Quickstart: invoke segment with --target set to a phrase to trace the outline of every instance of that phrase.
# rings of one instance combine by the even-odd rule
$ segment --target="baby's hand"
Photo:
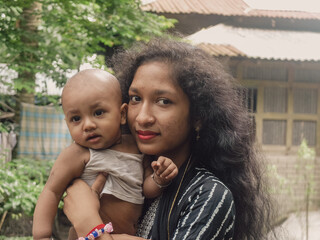
[[[157,161],[153,161],[151,164],[151,166],[154,172],[153,177],[154,180],[158,185],[163,186],[169,185],[173,178],[176,177],[178,173],[178,169],[171,159],[161,156],[160,156]]]

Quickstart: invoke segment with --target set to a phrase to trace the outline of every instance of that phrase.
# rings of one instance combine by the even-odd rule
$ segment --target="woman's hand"
[[[107,177],[100,173],[91,187],[91,189],[83,180],[79,179],[75,180],[71,186],[66,190],[67,194],[64,200],[64,212],[75,228],[78,236],[86,236],[86,234],[96,226],[102,223],[99,213],[100,204],[99,197],[104,185]],[[143,240],[143,238],[131,236],[124,234],[117,234],[111,235],[107,234],[103,234],[99,239],[104,240],[109,240],[113,239],[118,240]]]
[[[107,177],[102,174],[99,174],[91,188],[82,180],[80,179],[75,180],[71,186],[66,190],[67,194],[64,200],[64,212],[68,218],[75,228],[79,236],[84,236],[94,227],[102,223],[99,213],[100,206],[99,197],[105,183]]]

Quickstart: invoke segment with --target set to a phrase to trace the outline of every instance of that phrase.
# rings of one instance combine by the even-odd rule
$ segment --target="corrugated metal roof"
[[[245,56],[249,58],[255,58],[275,60],[302,61],[320,61],[320,49],[319,45],[320,41],[320,33],[314,32],[275,30],[244,28],[229,26],[230,25],[219,24],[200,31],[187,37],[187,39],[196,44],[200,44],[207,49],[211,48],[216,49],[211,53],[217,53],[220,57],[222,52],[227,56],[233,57],[235,53],[240,55],[237,56]],[[202,44],[206,44],[213,45],[209,47]],[[231,48],[234,52],[228,52]],[[225,46],[231,46],[233,47],[227,47],[227,51]]]
[[[315,13],[300,11],[269,10],[264,10],[249,8],[251,7],[242,0],[156,0],[142,6],[142,10],[160,13],[183,14],[189,14],[194,13],[203,14],[207,15],[212,14],[228,16],[238,16],[259,17],[282,18],[299,19],[320,20],[320,13]]]
[[[259,17],[278,18],[284,18],[295,19],[314,20],[320,20],[320,13],[316,13],[300,11],[287,11],[281,10],[261,10],[253,9],[248,12],[247,16],[254,17]]]
[[[248,5],[242,1],[236,0],[158,0],[142,6],[142,10],[149,11],[160,13],[184,13],[188,14],[192,13],[207,14],[230,15],[241,15],[248,7]]]
[[[226,44],[213,44],[205,43],[201,43],[197,46],[204,50],[210,54],[218,57],[223,56],[235,57],[246,56],[245,54],[234,47],[230,45]]]

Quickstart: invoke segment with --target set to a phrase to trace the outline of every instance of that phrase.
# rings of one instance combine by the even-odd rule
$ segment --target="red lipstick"
[[[137,132],[139,139],[144,140],[149,140],[157,136],[158,134],[154,132],[150,131],[142,131],[141,130],[137,131]]]

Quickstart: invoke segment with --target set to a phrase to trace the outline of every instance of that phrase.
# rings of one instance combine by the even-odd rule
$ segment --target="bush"
[[[53,164],[53,161],[41,161],[30,159],[16,159],[4,164],[0,164],[0,214],[4,217],[7,213],[13,218],[18,218],[24,214],[32,217],[38,197],[42,190],[50,172],[50,170]]]
[[[33,240],[33,238],[31,237],[14,237],[0,236],[0,240]]]

